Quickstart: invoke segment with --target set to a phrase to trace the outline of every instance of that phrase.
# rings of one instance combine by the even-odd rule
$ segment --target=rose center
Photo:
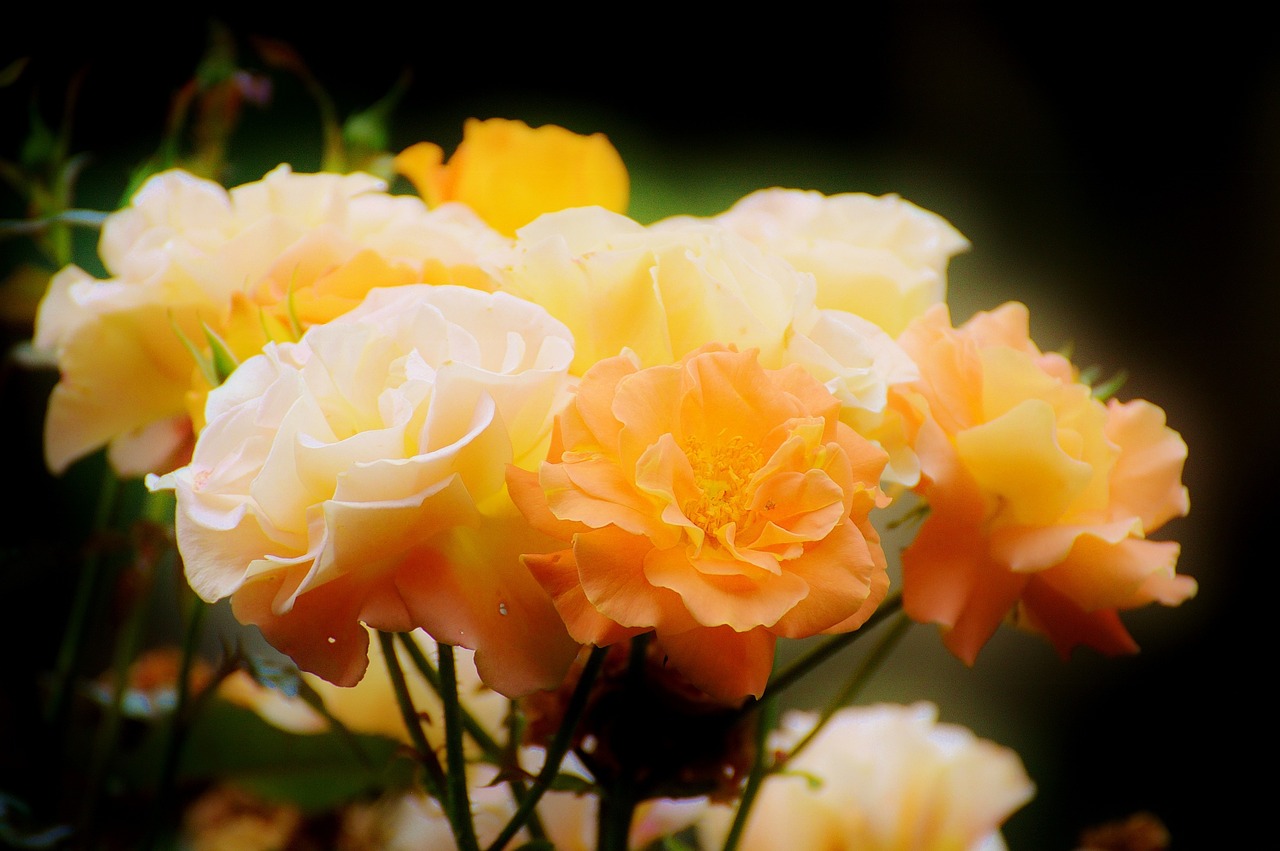
[[[742,437],[736,435],[724,441],[706,442],[697,438],[690,438],[685,441],[683,448],[691,466],[697,492],[682,505],[686,517],[709,534],[713,534],[728,523],[737,521],[747,512],[748,502],[747,484],[762,462],[762,452]]]

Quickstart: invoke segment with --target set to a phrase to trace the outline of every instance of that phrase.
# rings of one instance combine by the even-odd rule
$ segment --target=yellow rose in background
[[[209,603],[230,596],[237,619],[258,626],[266,639],[304,669],[342,687],[359,683],[368,664],[366,628],[399,632],[422,628],[437,641],[475,650],[475,663],[485,683],[509,696],[558,685],[577,651],[549,599],[519,561],[519,555],[551,544],[528,526],[505,492],[507,465],[534,467],[545,455],[553,415],[568,393],[572,340],[567,330],[535,305],[510,296],[454,286],[417,285],[374,290],[359,307],[328,323],[311,327],[298,344],[269,344],[208,395],[207,427],[198,437],[190,464],[164,477],[148,476],[148,487],[177,491],[176,534],[189,585]]]
[[[1118,612],[1157,603],[1174,607],[1197,594],[1196,579],[1176,573],[1180,544],[1148,539],[1162,524],[1189,511],[1189,493],[1180,480],[1188,448],[1178,433],[1167,426],[1164,411],[1147,401],[1098,400],[1066,357],[1040,351],[1029,336],[1029,311],[1012,301],[952,328],[947,307],[939,304],[911,324],[900,340],[922,370],[919,382],[895,390],[918,423],[914,443],[923,471],[917,491],[929,506],[928,515],[902,557],[904,610],[916,621],[938,623],[950,651],[969,665],[1002,623],[1011,622],[1048,638],[1064,660],[1078,644],[1109,654],[1136,652],[1137,646],[1120,619]]]
[[[532,127],[522,121],[497,118],[483,120],[471,118],[464,123],[463,139],[446,164],[442,147],[430,142],[417,143],[396,156],[395,168],[409,179],[432,208],[453,200],[464,203],[498,231],[509,236],[542,213],[574,207],[597,205],[616,212],[625,212],[629,203],[629,175],[618,152],[604,134],[581,135],[555,125]]]
[[[39,307],[33,341],[36,349],[51,354],[61,373],[49,401],[45,431],[46,462],[54,473],[107,444],[113,469],[126,477],[170,470],[189,459],[192,434],[203,426],[203,399],[212,383],[200,368],[187,343],[208,351],[205,328],[222,338],[239,360],[256,353],[269,340],[295,339],[303,329],[352,309],[371,288],[426,281],[491,288],[482,257],[508,243],[461,204],[429,211],[417,197],[388,195],[385,182],[366,174],[299,174],[282,165],[260,180],[231,189],[176,169],[152,177],[135,194],[130,205],[106,218],[98,249],[109,278],[101,281],[74,265],[57,273]]]
[[[1035,788],[1015,751],[976,737],[968,728],[939,722],[935,705],[921,702],[908,706],[885,704],[840,709],[782,772],[767,776],[750,814],[739,847],[745,851],[992,851],[1005,848],[1000,826],[1034,796]],[[818,713],[790,711],[770,737],[770,751],[788,753],[813,729]],[[698,826],[703,848],[721,848],[734,814],[730,806],[712,805]]]
[[[441,802],[418,790],[390,792],[369,802],[354,802],[341,810],[337,847],[345,851],[444,851],[458,847]],[[599,797],[567,791],[550,791],[541,798],[539,811],[548,842],[555,851],[594,851],[597,845]],[[468,766],[468,796],[474,818],[477,838],[482,847],[490,847],[517,807],[496,766],[476,762]],[[639,802],[629,834],[627,848],[647,848],[693,824],[706,805],[705,798],[686,799],[651,799]],[[542,767],[543,753],[540,748],[520,748],[519,760],[524,771],[535,773]],[[571,751],[564,759],[561,774],[583,778],[591,776]],[[530,840],[528,828],[522,828],[507,847],[521,847]]]
[[[912,485],[919,471],[897,413],[886,409],[889,387],[918,377],[916,367],[893,339],[870,321],[845,311],[825,310],[815,306],[815,279],[716,222],[688,219],[647,227],[627,217],[598,208],[581,208],[546,214],[518,231],[509,265],[496,268],[502,290],[540,304],[573,331],[576,350],[572,371],[579,375],[598,362],[629,349],[643,367],[673,363],[711,341],[757,351],[760,365],[773,370],[791,364],[802,366],[841,402],[841,419],[889,453],[886,480]]]
[[[944,218],[892,194],[877,196],[861,193],[844,193],[828,196],[813,190],[770,188],[751,193],[712,219],[816,277],[818,307],[847,311],[871,321],[891,335],[898,335],[910,320],[946,297],[947,265],[952,257],[970,247],[969,241]],[[656,225],[680,225],[691,218],[677,215]]]

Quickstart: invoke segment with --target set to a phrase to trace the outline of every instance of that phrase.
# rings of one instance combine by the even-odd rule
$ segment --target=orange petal
[[[248,581],[232,597],[232,612],[241,623],[256,625],[270,644],[291,658],[302,670],[312,673],[337,686],[348,687],[356,685],[363,677],[368,665],[368,632],[359,622],[362,593],[353,593],[352,582],[347,576],[324,584],[297,597],[291,609],[283,614],[274,614],[271,604],[285,575],[278,572]]]
[[[737,701],[749,696],[761,697],[773,668],[776,637],[767,630],[760,628],[738,633],[728,627],[702,627],[674,634],[659,633],[658,637],[671,665],[699,689],[720,700]]]
[[[648,583],[675,593],[685,609],[702,626],[725,626],[742,631],[762,626],[771,627],[807,595],[810,589],[804,580],[784,570],[777,574],[771,574],[739,561],[725,559],[731,570],[702,571],[689,559],[685,546],[662,550],[651,550],[644,562],[644,578]]]
[[[446,559],[439,552],[419,551],[396,571],[395,583],[414,621],[439,642],[474,649],[477,670],[485,684],[510,698],[559,685],[578,650],[548,595],[518,559],[486,559],[477,564],[463,559]]]
[[[573,638],[583,644],[592,644],[603,647],[624,641],[645,631],[641,628],[627,629],[604,617],[588,600],[579,581],[577,567],[572,548],[552,553],[525,555],[522,561],[550,596]]]
[[[655,627],[687,629],[694,625],[679,597],[667,589],[655,586],[646,575],[648,557],[654,548],[646,538],[630,535],[613,528],[605,528],[577,536],[574,541],[574,552],[580,580],[586,596],[601,614],[623,626],[647,629]]]
[[[1122,404],[1114,399],[1108,403],[1106,430],[1107,437],[1119,445],[1121,451],[1110,477],[1114,510],[1141,517],[1147,534],[1174,517],[1187,515],[1190,507],[1188,490],[1180,481],[1188,450],[1186,444],[1177,432],[1167,427],[1164,412],[1157,406],[1140,400]]]
[[[1025,626],[1046,635],[1054,645],[1061,658],[1068,659],[1072,648],[1084,644],[1110,656],[1135,653],[1139,649],[1113,608],[1086,612],[1075,602],[1053,589],[1051,585],[1039,577],[1033,577],[1023,592],[1023,611],[1025,618]]]

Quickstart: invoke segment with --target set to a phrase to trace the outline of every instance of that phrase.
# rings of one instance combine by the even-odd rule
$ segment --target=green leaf
[[[238,360],[231,351],[223,339],[205,323],[201,323],[210,347],[212,356],[212,364],[217,381],[213,382],[213,386],[220,386],[239,364]]]

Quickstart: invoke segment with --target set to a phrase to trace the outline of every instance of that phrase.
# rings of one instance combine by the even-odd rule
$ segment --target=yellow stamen
[[[709,443],[696,438],[686,439],[683,448],[692,468],[694,479],[698,487],[698,494],[681,506],[687,518],[709,534],[713,534],[728,523],[741,520],[748,510],[747,485],[752,475],[760,466],[763,460],[760,449],[750,444],[740,434],[723,441]]]

